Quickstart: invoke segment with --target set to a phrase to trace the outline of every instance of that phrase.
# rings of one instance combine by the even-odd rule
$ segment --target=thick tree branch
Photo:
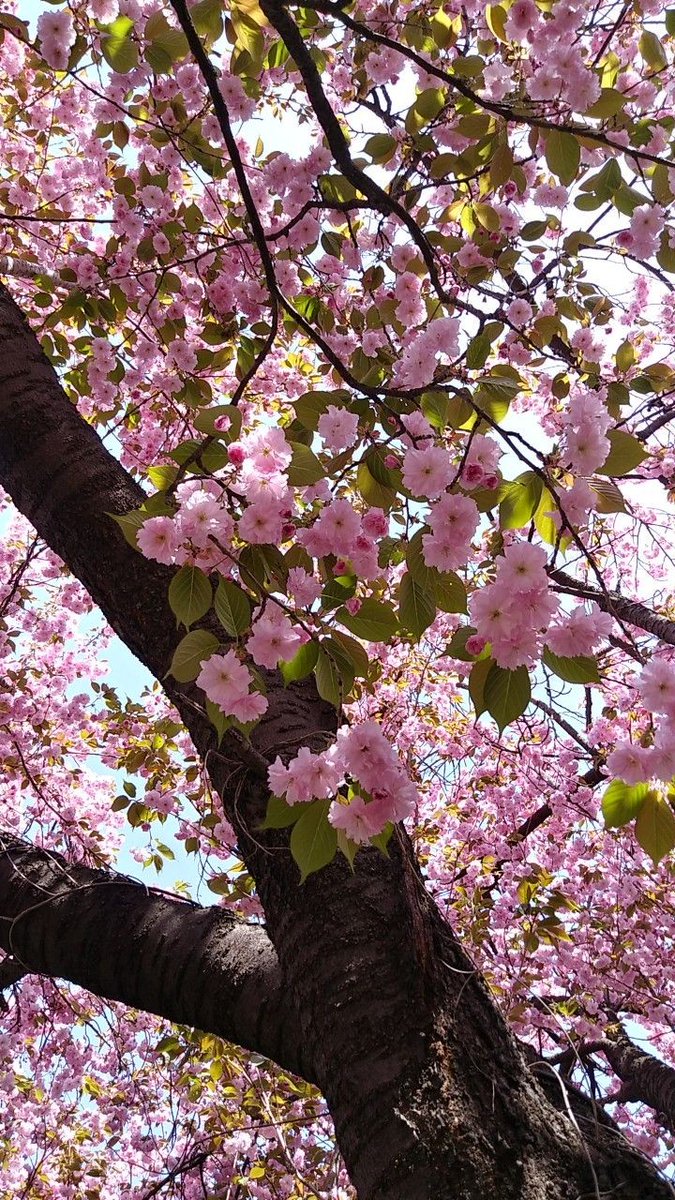
[[[217,907],[206,908],[151,891],[138,882],[113,873],[67,862],[59,855],[33,846],[10,835],[0,834],[0,943],[18,972],[30,972],[66,979],[99,995],[212,1033],[278,1062],[281,1066],[311,1081],[313,1073],[305,1052],[275,952],[262,926],[248,924]]]
[[[603,130],[571,121],[561,121],[539,114],[534,109],[534,103],[529,110],[523,105],[499,102],[480,95],[461,77],[439,67],[430,60],[419,54],[408,44],[378,32],[352,17],[343,10],[345,6],[332,0],[311,0],[306,6],[333,16],[347,28],[367,41],[392,49],[414,63],[426,73],[437,78],[482,109],[502,117],[506,123],[547,130],[562,130],[627,156],[637,161],[642,160],[670,167],[668,160],[636,146],[626,147],[608,137]],[[263,10],[269,15],[263,3]]]
[[[675,1135],[675,1069],[639,1048],[627,1035],[621,1026],[617,1025],[608,1030],[608,1036],[584,1048],[588,1052],[602,1052],[614,1072],[622,1082],[621,1094],[615,1098],[625,1102],[640,1102],[654,1109],[661,1124]]]
[[[172,572],[135,554],[107,514],[137,508],[144,495],[78,415],[5,288],[0,290],[0,482],[54,551],[66,561],[124,641],[163,684],[177,706],[220,794],[244,859],[255,880],[292,1009],[297,1015],[312,1076],[326,1097],[352,1181],[364,1200],[458,1200],[478,1194],[498,1194],[505,1200],[574,1200],[598,1187],[629,1200],[672,1196],[655,1171],[634,1153],[589,1131],[588,1137],[550,1105],[532,1077],[483,980],[426,893],[409,839],[397,828],[386,857],[371,847],[359,852],[354,872],[339,858],[301,885],[288,848],[288,830],[261,830],[268,794],[261,764],[280,750],[323,744],[336,728],[337,713],[320,699],[311,680],[285,688],[278,673],[267,674],[269,709],[254,731],[254,747],[227,734],[220,747],[204,715],[200,690],[165,679],[177,637],[166,594]],[[201,971],[195,987],[209,986]]]
[[[675,622],[659,615],[645,605],[614,593],[603,594],[600,590],[577,581],[561,570],[552,570],[549,577],[567,593],[583,598],[595,600],[599,608],[626,624],[639,628],[668,644],[675,645]]]

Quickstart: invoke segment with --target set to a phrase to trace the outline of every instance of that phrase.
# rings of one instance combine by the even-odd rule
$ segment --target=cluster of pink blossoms
[[[466,490],[473,490],[479,486],[493,491],[499,484],[498,464],[502,454],[502,448],[492,438],[479,434],[474,434],[471,439],[469,447],[464,460],[461,477],[462,485]]]
[[[613,626],[613,619],[609,614],[602,612],[595,601],[591,601],[587,608],[580,604],[549,628],[546,635],[546,643],[550,650],[559,657],[591,656],[599,641],[610,634]]]
[[[660,236],[665,224],[665,214],[663,208],[659,205],[646,204],[637,207],[633,212],[629,229],[621,232],[617,238],[617,243],[624,249],[629,250],[632,254],[641,259],[647,259],[655,255],[658,249]]]
[[[333,797],[348,779],[367,794],[352,794],[348,800],[334,799],[328,814],[329,822],[357,844],[363,843],[382,832],[388,823],[396,823],[411,816],[419,799],[417,788],[407,775],[392,746],[375,720],[368,720],[355,727],[344,726],[338,731],[336,742],[322,754],[312,754],[306,746],[285,766],[279,756],[269,768],[269,785],[275,795],[284,796],[290,805]]]
[[[605,435],[613,422],[607,408],[607,391],[603,388],[595,390],[574,387],[571,391],[564,419],[566,461],[570,463],[573,470],[581,476],[589,476],[606,462],[611,443]]]
[[[453,317],[444,317],[431,322],[428,326],[420,331],[416,330],[403,339],[404,348],[396,366],[395,381],[396,385],[402,387],[415,387],[424,386],[432,382],[435,368],[439,356],[452,360],[459,355],[459,320]],[[408,277],[403,274],[399,279],[398,289]],[[397,313],[401,310],[403,304],[399,303]]]
[[[223,506],[221,490],[214,481],[192,480],[178,486],[176,497],[179,503],[175,515],[148,518],[137,532],[137,545],[145,556],[168,565],[182,565],[198,561],[206,569],[222,564],[224,555],[218,544],[229,547],[234,531],[234,522]]]
[[[75,40],[75,32],[71,14],[67,11],[51,11],[42,13],[39,17],[37,23],[37,29],[41,44],[41,51],[47,63],[58,70],[65,70],[68,64],[71,48]]]
[[[663,657],[654,657],[643,669],[637,680],[638,691],[645,707],[649,712],[662,715],[663,719],[659,725],[653,745],[648,747],[627,741],[618,743],[608,757],[607,766],[609,771],[629,785],[655,779],[668,783],[675,777],[675,665]]]
[[[364,580],[372,580],[381,573],[378,561],[378,547],[375,539],[385,535],[389,527],[386,516],[380,509],[372,509],[362,516],[348,500],[340,498],[325,506],[317,519],[309,529],[299,531],[298,540],[312,557],[319,558],[331,554],[341,561],[349,561],[357,575]]]
[[[558,600],[549,590],[546,572],[547,552],[541,547],[522,541],[506,547],[503,557],[498,559],[495,581],[473,593],[470,602],[471,617],[480,638],[492,644],[492,656],[501,667],[512,669],[523,665],[530,666],[538,659],[541,647],[541,633],[547,629],[558,606]]]
[[[203,689],[207,697],[227,715],[232,716],[243,723],[256,720],[267,710],[268,702],[258,691],[249,690],[254,681],[250,672],[239,660],[235,652],[231,650],[223,655],[212,655],[203,665],[197,679],[197,685]]]
[[[445,571],[454,570],[466,564],[470,554],[471,542],[479,523],[480,515],[474,500],[459,493],[445,493],[429,512],[427,522],[432,531],[431,534],[425,534],[422,540],[424,559],[427,565]]]

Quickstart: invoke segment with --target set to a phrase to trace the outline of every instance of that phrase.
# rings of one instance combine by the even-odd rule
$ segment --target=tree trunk
[[[298,871],[288,852],[288,831],[260,830],[267,802],[265,764],[283,748],[323,744],[336,728],[336,712],[319,698],[311,680],[285,688],[277,673],[267,674],[269,709],[255,730],[253,747],[229,734],[218,749],[197,688],[165,679],[177,637],[165,594],[172,572],[135,554],[107,514],[138,507],[143,494],[72,407],[10,296],[0,289],[0,482],[47,542],[79,578],[122,639],[163,684],[182,717],[218,791],[259,894],[284,985],[290,1026],[296,1023],[309,1073],[324,1093],[334,1119],[338,1143],[361,1200],[573,1200],[600,1195],[620,1196],[622,1200],[665,1200],[673,1192],[607,1123],[578,1116],[576,1127],[562,1082],[547,1093],[530,1071],[481,978],[424,889],[409,838],[398,828],[387,857],[371,848],[358,853],[353,874],[341,858],[299,886]]]

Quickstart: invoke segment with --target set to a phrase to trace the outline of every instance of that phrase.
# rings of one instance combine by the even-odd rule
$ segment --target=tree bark
[[[105,998],[207,1031],[276,1061],[280,1066],[312,1082],[313,1076],[286,993],[276,954],[261,924],[247,924],[219,907],[205,907],[146,888],[143,884],[108,871],[67,862],[58,854],[36,848],[10,834],[0,834],[0,946],[23,971],[66,979]]]
[[[120,637],[162,683],[182,717],[218,791],[259,894],[306,1060],[331,1109],[340,1148],[361,1200],[482,1200],[485,1195],[507,1200],[572,1200],[604,1193],[621,1195],[622,1200],[664,1200],[673,1193],[652,1167],[599,1121],[580,1128],[556,1109],[530,1071],[481,978],[426,893],[408,837],[398,828],[387,858],[374,848],[359,852],[353,874],[341,859],[299,886],[298,871],[289,854],[287,831],[260,830],[267,799],[264,763],[284,748],[322,744],[334,731],[338,715],[319,698],[311,680],[285,688],[277,672],[267,675],[269,710],[254,732],[254,747],[227,734],[218,750],[197,689],[165,678],[177,636],[165,595],[172,571],[144,560],[129,547],[107,513],[128,511],[142,503],[143,493],[78,415],[6,290],[0,289],[0,482],[42,536],[80,579]]]
[[[624,1102],[641,1102],[653,1108],[658,1115],[661,1124],[675,1135],[675,1070],[638,1047],[626,1034],[621,1025],[608,1030],[607,1037],[585,1048],[586,1052],[601,1051],[622,1084],[620,1095],[616,1098]]]

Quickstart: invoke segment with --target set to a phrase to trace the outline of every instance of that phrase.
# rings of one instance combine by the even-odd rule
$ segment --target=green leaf
[[[270,795],[265,818],[260,826],[261,830],[272,829],[279,829],[288,827],[295,823],[306,808],[306,804],[289,805],[285,799],[274,795]]]
[[[557,129],[547,130],[545,137],[545,155],[547,164],[552,173],[558,178],[563,185],[569,185],[576,179],[580,162],[580,147],[579,142],[573,134]]]
[[[205,435],[214,436],[222,440],[229,442],[237,439],[241,430],[242,420],[241,412],[237,407],[229,405],[219,405],[198,411],[194,419],[194,425],[197,430]],[[215,427],[216,420],[225,417],[229,418],[230,424],[227,431],[218,431]]]
[[[479,656],[475,654],[470,654],[466,649],[466,643],[469,638],[476,635],[476,629],[472,626],[460,626],[453,634],[450,640],[446,645],[444,650],[444,654],[464,662],[475,662]]]
[[[212,43],[222,35],[223,28],[222,9],[222,0],[199,0],[199,2],[190,8],[189,14],[197,32]]]
[[[675,816],[669,804],[661,797],[649,790],[638,813],[635,828],[635,835],[640,845],[649,855],[655,865],[675,847]]]
[[[232,885],[232,881],[230,875],[224,873],[212,877],[207,882],[207,886],[214,894],[224,896],[229,895]]]
[[[541,500],[543,484],[539,476],[534,471],[526,471],[514,480],[509,482],[505,482],[501,491],[501,499],[499,508],[500,516],[500,528],[505,529],[521,528],[532,520]]]
[[[487,4],[485,11],[485,16],[486,22],[490,30],[499,41],[506,43],[508,40],[505,27],[507,18],[507,11],[501,4]]]
[[[144,37],[147,43],[151,44],[153,49],[158,49],[164,57],[168,57],[170,65],[183,58],[189,53],[189,47],[186,36],[181,30],[170,24],[163,12],[156,12],[147,20],[144,31]],[[149,53],[147,56],[152,65],[152,59]]]
[[[474,401],[479,411],[478,416],[482,413],[496,423],[500,423],[508,413],[511,401],[519,389],[519,385],[514,381],[492,377],[487,377],[481,384],[474,396]]]
[[[475,709],[476,719],[486,710],[486,704],[484,694],[486,680],[488,675],[495,664],[491,657],[476,662],[471,670],[468,683],[469,693]]]
[[[310,448],[299,442],[292,442],[292,458],[287,470],[287,477],[290,485],[303,487],[315,484],[325,476],[325,469],[317,457]]]
[[[649,791],[649,787],[645,782],[632,786],[627,785],[623,780],[617,779],[611,782],[604,793],[602,801],[602,813],[607,827],[621,827],[637,816]]]
[[[411,633],[417,640],[421,637],[425,630],[433,621],[436,615],[436,605],[432,594],[407,571],[402,577],[399,590],[399,616],[402,627]]]
[[[106,515],[112,518],[121,530],[126,541],[136,550],[138,550],[137,537],[138,532],[148,518],[148,514],[139,509],[122,515],[111,513],[106,513]]]
[[[393,488],[384,485],[375,478],[370,468],[368,458],[358,463],[356,481],[359,492],[369,506],[380,508],[387,512],[391,508],[396,499],[396,494]]]
[[[184,565],[174,576],[169,586],[168,594],[169,604],[178,622],[188,627],[205,615],[211,606],[213,594],[211,585],[206,575],[197,566]]]
[[[361,603],[359,610],[356,614],[352,614],[344,607],[340,608],[337,613],[338,620],[354,635],[368,641],[383,642],[389,641],[398,631],[398,621],[393,609],[390,605],[375,600],[371,598],[366,598]]]
[[[619,371],[624,372],[628,370],[635,362],[635,349],[633,343],[628,340],[624,340],[618,348],[615,357],[616,365]]]
[[[353,864],[357,853],[360,847],[358,843],[353,842],[345,833],[344,830],[339,829],[337,832],[337,843],[338,849],[342,853],[353,870]]]
[[[331,704],[334,708],[339,709],[342,701],[341,682],[335,659],[320,647],[317,661],[314,671],[318,693],[322,699]]]
[[[218,745],[221,742],[225,732],[231,726],[232,722],[230,718],[224,713],[222,709],[207,697],[205,705],[207,716],[212,725],[216,731],[218,738]]]
[[[558,656],[545,647],[542,657],[542,662],[556,675],[567,682],[577,684],[600,683],[600,678],[596,658],[589,656]]]
[[[469,343],[465,355],[465,364],[468,369],[473,370],[478,370],[484,366],[491,350],[492,340],[483,332],[474,337]]]
[[[172,484],[175,479],[178,472],[178,468],[170,464],[161,464],[161,465],[150,467],[147,472],[148,477],[155,488],[160,491],[165,490]]]
[[[247,594],[236,583],[222,578],[215,594],[214,607],[216,615],[221,624],[230,636],[237,637],[248,629],[251,624],[252,606]]]
[[[528,670],[523,666],[511,670],[500,667],[497,663],[493,663],[486,677],[484,688],[484,699],[487,710],[496,721],[501,734],[507,725],[522,715],[531,699],[531,690]]]
[[[598,469],[600,474],[610,476],[620,476],[628,474],[649,456],[639,440],[632,435],[619,429],[610,429],[607,435],[611,448],[605,463]]]
[[[660,37],[656,33],[645,29],[642,33],[639,40],[639,48],[641,56],[651,69],[657,72],[667,69],[668,64],[668,59]]]
[[[303,644],[292,659],[286,662],[282,661],[279,666],[285,684],[305,678],[311,674],[318,660],[319,648],[315,641],[311,640]]]
[[[196,630],[187,634],[176,647],[169,672],[178,682],[189,682],[195,679],[200,671],[201,663],[219,648],[219,642],[214,635],[204,630]]]
[[[107,33],[101,38],[101,51],[106,61],[117,74],[127,74],[138,65],[138,49],[131,39],[131,35],[134,26],[132,20],[126,16],[120,15],[107,28]]]
[[[543,541],[550,545],[556,545],[559,539],[559,530],[550,514],[558,511],[555,501],[551,493],[547,488],[543,487],[540,501],[534,516],[535,527]]]
[[[387,857],[389,857],[387,847],[394,829],[393,823],[388,822],[380,833],[372,836],[369,840],[370,844],[379,849]]]
[[[337,672],[339,683],[341,701],[348,696],[353,686],[355,675],[354,665],[352,657],[334,637],[328,637],[321,642],[321,651],[330,658]]]
[[[597,101],[585,110],[585,115],[592,118],[601,119],[615,116],[624,107],[628,100],[628,96],[623,94],[614,88],[603,88]]]
[[[388,134],[375,134],[368,139],[364,147],[365,152],[369,155],[374,163],[381,164],[387,163],[395,154],[398,144],[397,140],[392,136]]]
[[[451,399],[448,394],[437,390],[430,390],[421,396],[421,408],[424,415],[434,428],[442,432],[446,427],[451,404]]]
[[[589,480],[589,485],[596,494],[597,498],[596,511],[600,514],[627,511],[623,497],[617,485],[610,479],[602,479],[595,477]]]
[[[463,613],[467,611],[467,599],[465,586],[459,576],[453,571],[442,572],[426,564],[423,553],[423,538],[429,532],[426,528],[417,531],[406,545],[406,564],[411,575],[427,594],[434,597],[437,607],[447,613]]]
[[[433,592],[438,608],[447,613],[467,613],[467,600],[466,589],[461,579],[456,573],[451,571],[443,572],[434,569],[432,577]]]
[[[331,803],[331,799],[323,799],[304,806],[305,810],[294,825],[290,841],[291,854],[300,870],[300,883],[304,882],[309,875],[325,866],[333,860],[337,850],[337,832],[328,821],[328,812]]]
[[[330,579],[323,590],[321,598],[321,604],[322,608],[327,609],[335,608],[354,596],[356,589],[356,576],[340,576],[342,577]]]
[[[341,654],[343,663],[348,663],[350,672],[355,676],[367,678],[370,662],[367,651],[358,641],[346,634],[342,630],[334,629],[331,638],[327,640],[326,644],[337,645]]]

